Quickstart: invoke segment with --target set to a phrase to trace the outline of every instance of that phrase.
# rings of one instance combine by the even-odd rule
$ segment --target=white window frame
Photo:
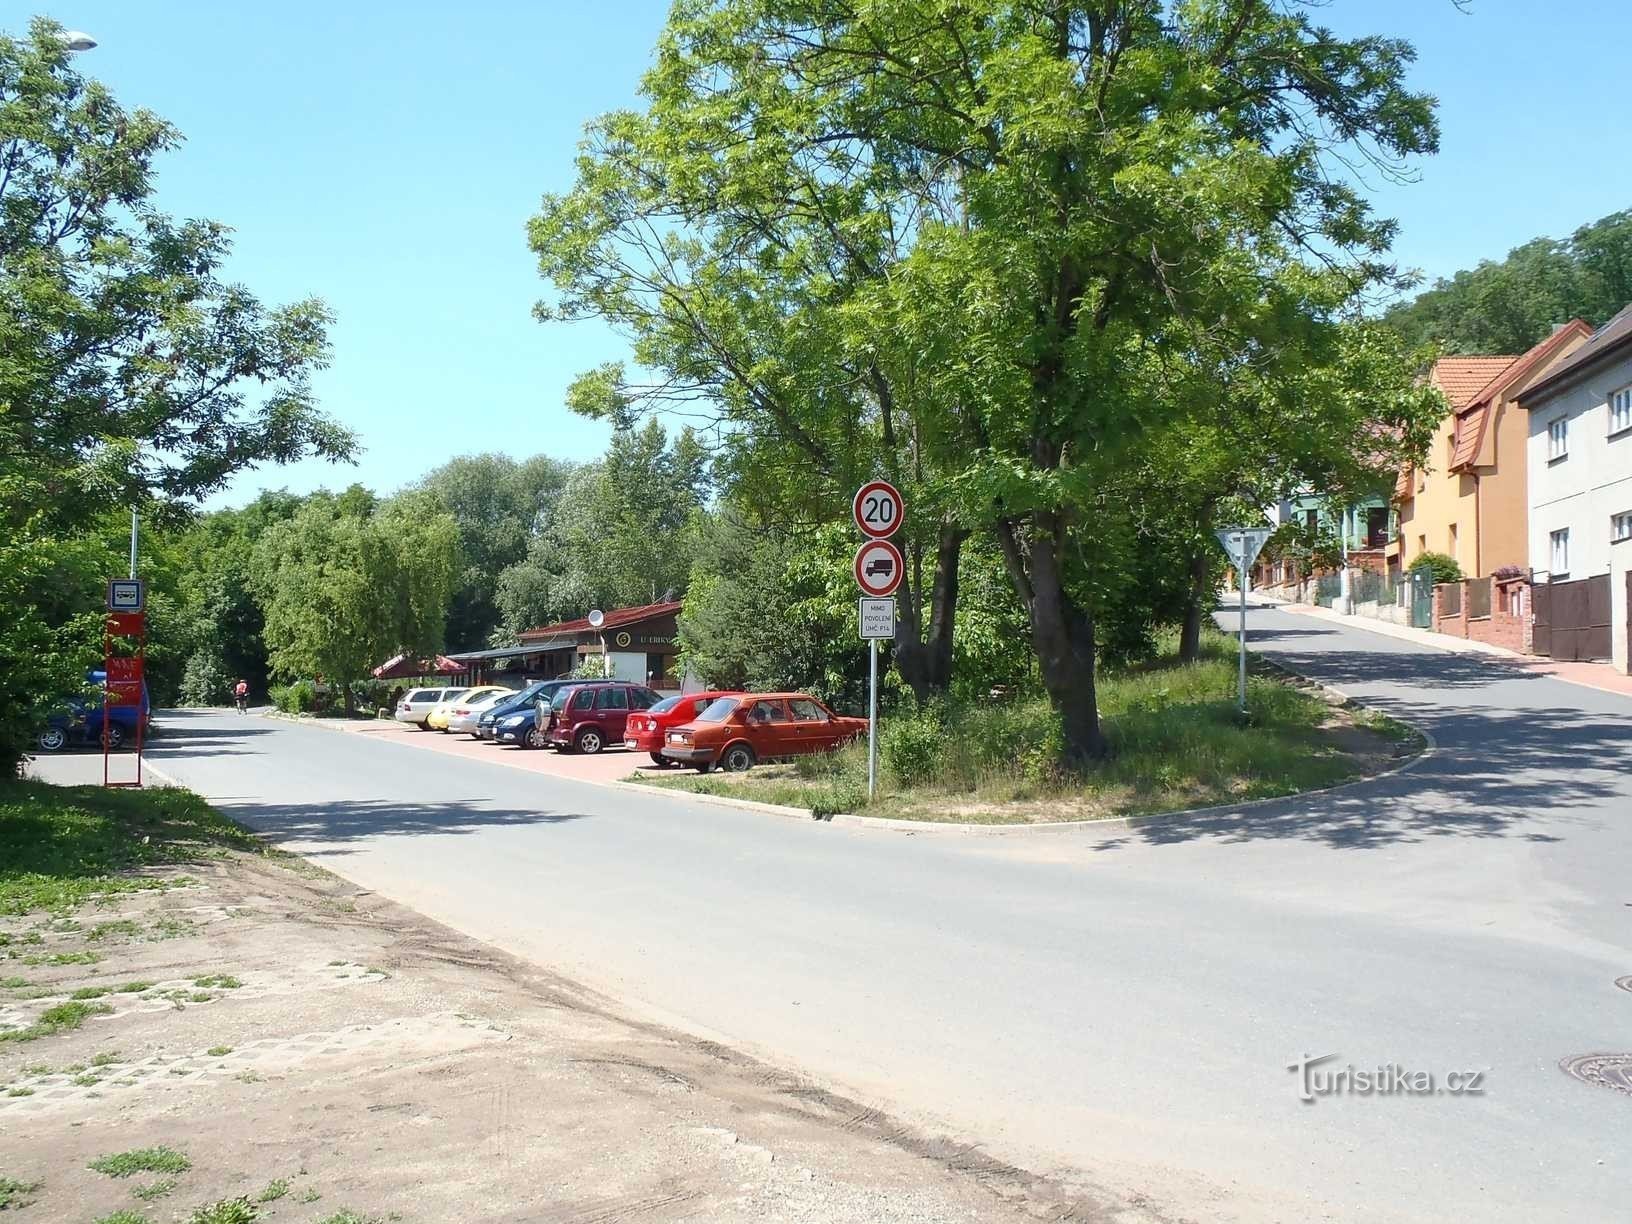
[[[1632,429],[1632,384],[1610,392],[1608,398],[1609,434],[1613,435]]]
[[[1611,516],[1611,528],[1610,535],[1612,543],[1632,539],[1632,509]]]
[[[1567,577],[1569,572],[1569,555],[1570,529],[1566,527],[1551,532],[1549,536],[1549,548],[1550,578],[1554,580]]]
[[[1568,428],[1569,418],[1564,415],[1548,423],[1548,458],[1549,462],[1568,458]]]

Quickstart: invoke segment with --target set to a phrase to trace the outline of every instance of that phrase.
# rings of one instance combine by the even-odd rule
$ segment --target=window
[[[730,697],[722,697],[716,699],[697,715],[697,721],[708,722],[724,722],[738,707],[740,703],[739,699]]]
[[[1548,455],[1549,461],[1561,460],[1567,456],[1568,448],[1568,418],[1562,417],[1548,423]]]
[[[1315,533],[1318,529],[1318,511],[1314,509],[1305,510],[1305,528],[1311,533]]]
[[[617,686],[610,686],[599,691],[595,705],[598,710],[624,710],[628,708],[628,696],[626,690]]]
[[[824,710],[812,700],[800,698],[791,701],[790,706],[794,720],[806,722],[827,722],[827,716]]]
[[[1388,522],[1389,512],[1386,507],[1371,507],[1366,510],[1366,546],[1372,548],[1385,547],[1388,542]]]
[[[1555,580],[1567,576],[1569,569],[1569,528],[1550,532],[1551,578]]]
[[[630,708],[640,710],[649,709],[662,700],[656,692],[647,688],[634,688],[629,691],[630,697]]]
[[[1609,398],[1609,433],[1613,434],[1632,429],[1632,385],[1612,392]]]
[[[1632,538],[1632,510],[1612,515],[1611,522],[1611,541],[1616,542]]]
[[[1459,543],[1458,525],[1454,523],[1449,525],[1448,534],[1448,552],[1454,558],[1460,560],[1458,547]]]

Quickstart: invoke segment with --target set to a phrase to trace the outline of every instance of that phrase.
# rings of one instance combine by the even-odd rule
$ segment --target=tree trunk
[[[1108,743],[1098,722],[1093,619],[1073,601],[1064,587],[1062,557],[1065,540],[1063,525],[1055,512],[1039,511],[1033,514],[1028,567],[1009,523],[1000,527],[1000,541],[1011,577],[1030,614],[1032,640],[1044,687],[1061,718],[1066,764],[1079,767],[1101,760],[1108,754]]]
[[[951,681],[956,602],[958,597],[958,569],[965,532],[953,526],[943,526],[937,541],[934,570],[931,581],[927,627],[924,623],[921,605],[922,585],[906,585],[899,613],[899,632],[894,657],[897,668],[920,702],[945,693]]]
[[[350,682],[345,682],[341,687],[343,695],[343,707],[346,718],[355,717],[355,695]]]
[[[1181,633],[1179,655],[1181,662],[1192,662],[1199,659],[1202,623],[1210,593],[1207,588],[1210,570],[1207,555],[1199,548],[1190,561],[1191,587]]]

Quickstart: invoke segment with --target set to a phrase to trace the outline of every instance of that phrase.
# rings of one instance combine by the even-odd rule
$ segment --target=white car
[[[479,723],[481,716],[499,702],[508,700],[515,696],[515,690],[503,689],[479,695],[470,701],[460,701],[448,714],[446,730],[450,733],[466,733],[480,739]]]
[[[445,698],[464,690],[443,688],[425,688],[408,691],[398,702],[393,716],[396,721],[413,724],[422,730],[426,729],[426,719],[432,709]]]

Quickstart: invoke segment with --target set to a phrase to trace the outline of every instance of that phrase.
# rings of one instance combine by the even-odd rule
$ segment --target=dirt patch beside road
[[[540,1220],[903,1221],[1150,1218],[1136,1207],[1008,1168],[970,1146],[937,1139],[730,1050],[621,1017],[606,1001],[295,859],[218,847],[189,864],[140,868],[151,888],[86,895],[0,920],[0,1186],[20,1221],[180,1220],[212,1204],[228,1204],[202,1220]]]

